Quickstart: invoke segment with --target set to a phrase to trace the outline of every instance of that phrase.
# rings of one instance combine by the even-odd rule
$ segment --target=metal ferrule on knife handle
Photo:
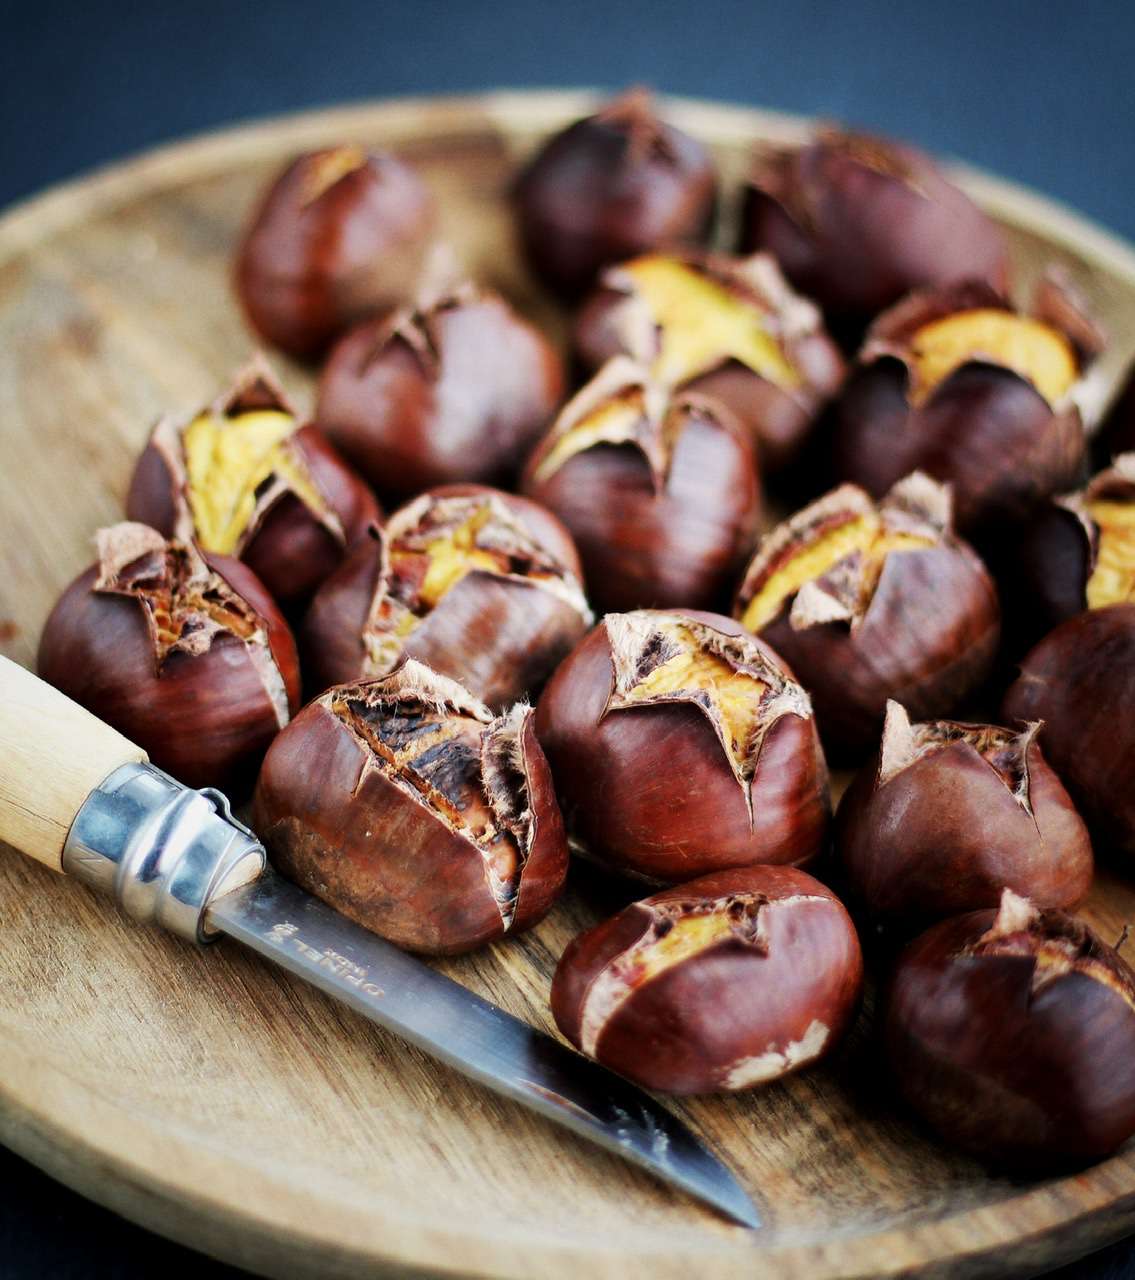
[[[65,843],[61,864],[64,872],[113,897],[128,914],[142,922],[159,925],[189,940],[204,942],[216,935],[206,924],[209,905],[233,889],[258,877],[265,867],[265,850],[250,830],[233,816],[226,796],[212,789],[190,790],[147,762],[121,765],[93,791],[77,813]]]

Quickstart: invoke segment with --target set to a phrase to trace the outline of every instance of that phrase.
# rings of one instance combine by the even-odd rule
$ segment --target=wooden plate
[[[762,1205],[769,1225],[757,1235],[730,1226],[627,1166],[472,1086],[302,985],[223,944],[204,953],[134,925],[88,893],[5,850],[0,855],[0,1139],[65,1183],[160,1233],[265,1274],[316,1277],[436,1273],[526,1277],[837,1277],[906,1273],[974,1275],[1049,1267],[1135,1228],[1135,1149],[1070,1179],[1016,1185],[940,1150],[896,1112],[869,1050],[867,1018],[831,1066],[746,1096],[675,1105],[729,1160]],[[389,103],[307,115],[182,143],[48,193],[0,219],[0,650],[30,665],[41,623],[60,588],[91,559],[93,530],[118,519],[133,456],[161,410],[189,410],[208,398],[253,346],[227,290],[227,264],[237,229],[262,181],[296,150],[348,139],[396,147],[420,167],[441,198],[449,234],[474,268],[555,329],[560,321],[531,291],[514,253],[502,192],[518,158],[541,134],[586,110],[588,94],[535,93]],[[1135,251],[1070,213],[1010,185],[970,173],[964,181],[1008,226],[1024,277],[1055,258],[1087,289],[1115,340],[1093,392],[1098,408],[1135,345]],[[566,901],[531,936],[443,966],[464,983],[546,1028],[549,975],[566,940],[600,911],[599,889],[578,878]],[[673,101],[671,118],[715,145],[726,180],[736,182],[752,139],[800,137],[805,122],[739,108]],[[1135,892],[1102,876],[1086,914],[1110,937],[1135,913]],[[288,366],[285,380],[308,401],[308,376]]]

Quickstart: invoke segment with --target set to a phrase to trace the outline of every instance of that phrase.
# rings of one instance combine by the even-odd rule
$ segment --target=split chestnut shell
[[[889,703],[879,757],[858,774],[840,804],[836,822],[836,848],[851,895],[874,920],[919,927],[939,918],[998,904],[1006,887],[1042,907],[1073,907],[1085,897],[1092,883],[1093,863],[1089,834],[1062,784],[1045,759],[1037,741],[1038,723],[1019,731],[994,725],[936,721],[912,724],[899,703]]]
[[[310,692],[390,672],[404,654],[455,680],[496,711],[537,689],[593,622],[583,591],[579,563],[571,537],[555,516],[526,499],[479,486],[452,486],[429,491],[395,513],[352,553],[318,591],[308,611],[300,635],[305,677]]]
[[[127,515],[170,536],[195,541],[207,552],[237,557],[250,566],[280,604],[289,608],[301,605],[382,513],[367,485],[339,456],[316,426],[302,424],[265,362],[255,359],[215,402],[187,421],[167,416],[158,422],[135,468],[127,499]]]
[[[276,869],[363,926],[408,949],[433,954],[459,953],[529,927],[544,915],[563,889],[568,852],[548,768],[533,731],[531,709],[520,703],[498,718],[458,685],[410,659],[388,676],[337,687],[307,705],[274,744],[263,765],[254,800],[254,824]]]
[[[654,607],[712,608],[725,603],[732,583],[752,545],[760,508],[760,492],[751,442],[727,409],[707,397],[667,389],[627,357],[616,357],[569,402],[526,466],[522,491],[557,514],[573,535],[582,561],[590,599],[598,611]]]
[[[200,553],[193,544],[168,541],[144,524],[122,523],[98,532],[98,562],[68,586],[45,623],[36,660],[40,676],[143,748],[153,762],[190,787],[214,786],[237,791],[249,786],[266,749],[300,703],[299,671],[294,642],[280,611],[252,572],[236,560]]]
[[[802,510],[762,539],[741,584],[734,611],[745,627],[763,638],[788,662],[812,697],[825,746],[842,757],[859,757],[876,743],[889,698],[899,699],[917,717],[950,714],[988,676],[997,650],[1000,614],[995,586],[977,554],[953,533],[949,490],[917,472],[902,480],[877,504],[859,487],[844,484]]]
[[[316,420],[353,464],[382,494],[405,498],[429,487],[455,482],[510,483],[551,420],[564,394],[564,375],[560,359],[548,339],[496,294],[467,282],[353,330],[332,350],[319,384]]]
[[[703,242],[712,224],[716,198],[716,182],[712,159],[702,144],[657,118],[648,92],[634,89],[611,102],[595,115],[579,120],[547,141],[521,173],[513,194],[522,249],[533,272],[549,289],[569,299],[589,290],[603,266],[666,244]]]
[[[676,1094],[740,1090],[764,1084],[812,1064],[831,1051],[855,1018],[861,988],[862,960],[854,925],[835,895],[809,875],[793,868],[758,866],[718,872],[646,898],[574,939],[562,956],[551,987],[552,1012],[562,1033],[585,1053],[646,1088]]]
[[[885,1014],[886,1046],[898,1089],[944,1141],[994,1163],[1029,1173],[1088,1162],[1107,1156],[1135,1132],[1135,975],[1125,961],[1080,921],[1057,910],[1041,911],[1006,889],[999,909],[975,912],[941,922],[913,943],[897,963]]]
[[[843,357],[824,329],[819,309],[789,288],[772,258],[764,254],[745,259],[691,252],[646,255],[608,269],[576,319],[575,343],[583,364],[593,371],[617,353],[627,354],[648,367],[658,381],[719,399],[750,433],[764,470],[785,467],[797,454],[821,406],[839,387],[844,371]]]
[[[389,153],[369,153],[360,146],[344,145],[299,156],[271,185],[262,198],[239,249],[234,272],[235,288],[251,324],[266,341],[297,358],[314,359],[349,326],[404,302],[413,294],[427,257],[435,219],[433,199],[413,170]]]
[[[1088,611],[1067,620],[1047,635],[1023,659],[1019,677],[1007,691],[1001,710],[1006,721],[1043,721],[1039,743],[1090,826],[1100,855],[1112,849],[1135,856],[1135,788],[1132,784],[1132,764],[1135,759],[1135,604],[1118,604]]]
[[[829,817],[828,775],[807,695],[769,648],[726,617],[692,611],[645,611],[608,615],[560,666],[537,703],[537,734],[551,765],[566,820],[579,850],[610,868],[658,882],[681,882],[715,870],[757,863],[806,864],[821,852]]]
[[[767,251],[775,256],[794,286],[817,301],[841,329],[856,328],[912,290],[947,285],[964,278],[976,278],[1003,289],[1009,280],[1005,241],[995,224],[940,172],[933,159],[912,147],[865,134],[828,128],[801,148],[760,147],[754,157],[742,212],[741,252]]]
[[[876,319],[841,394],[833,401],[825,422],[826,446],[838,479],[855,482],[879,497],[907,473],[917,469],[953,486],[958,527],[968,535],[1020,524],[1045,497],[1073,487],[1081,476],[1087,446],[1076,399],[1082,374],[1102,345],[1102,337],[1066,289],[1049,280],[1039,290],[1031,316],[1019,313],[990,286],[969,281],[943,290],[913,295]]]

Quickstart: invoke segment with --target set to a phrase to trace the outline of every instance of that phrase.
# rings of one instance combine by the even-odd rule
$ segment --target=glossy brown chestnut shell
[[[862,959],[854,926],[838,898],[811,876],[788,867],[752,866],[708,875],[638,902],[574,939],[560,959],[552,985],[551,1008],[560,1031],[583,1052],[646,1088],[676,1094],[740,1090],[763,1084],[812,1064],[831,1051],[855,1018],[862,981]]]
[[[997,650],[1000,614],[995,586],[977,554],[953,533],[949,490],[917,472],[899,482],[879,504],[856,486],[842,485],[794,515],[762,540],[738,590],[734,613],[747,628],[761,636],[789,663],[812,698],[825,747],[844,760],[860,757],[877,742],[888,699],[895,698],[920,718],[951,713],[988,676]]]
[[[235,792],[247,787],[266,749],[300,703],[299,667],[292,635],[274,602],[254,574],[237,560],[201,554],[192,544],[169,541],[145,525],[124,522],[98,532],[98,562],[68,586],[48,617],[39,644],[37,667],[40,676],[142,747],[154,763],[191,787],[214,786]]]
[[[1049,495],[1072,488],[1081,477],[1086,455],[1084,428],[1074,398],[1080,376],[1101,346],[1102,339],[1064,289],[1049,280],[1040,289],[1031,317],[1013,311],[1009,303],[987,285],[969,281],[937,292],[913,295],[876,319],[841,394],[832,402],[825,423],[823,451],[829,454],[837,479],[858,483],[877,497],[916,468],[953,486],[958,526],[968,537],[1019,524]]]
[[[763,250],[773,254],[794,286],[817,301],[842,329],[859,327],[912,290],[947,285],[964,278],[977,278],[1003,290],[1008,282],[1008,260],[1004,240],[997,226],[942,174],[931,158],[913,147],[860,133],[828,128],[800,148],[761,147],[754,156],[742,210],[740,247],[743,254]]]
[[[1095,476],[1084,489],[1043,503],[1026,526],[1002,587],[1007,616],[1013,620],[1016,653],[1021,653],[1064,620],[1090,608],[1135,601],[1135,452],[1119,455],[1109,467]]]
[[[822,404],[838,389],[844,372],[843,356],[824,328],[819,310],[788,287],[773,258],[762,254],[745,259],[688,251],[649,254],[607,269],[576,320],[575,342],[582,364],[594,371],[614,355],[626,354],[649,367],[656,380],[719,399],[750,432],[764,470],[780,469],[795,457]]]
[[[721,869],[758,863],[807,864],[821,851],[829,819],[828,775],[807,695],[770,649],[727,618],[699,611],[646,611],[608,615],[560,666],[537,703],[536,732],[551,765],[566,821],[579,850],[608,867],[657,882],[681,882]]]
[[[1119,604],[1089,611],[1067,620],[1042,639],[1023,660],[1019,677],[1006,693],[1001,714],[1005,722],[1043,721],[1040,744],[1092,830],[1099,855],[1111,849],[1135,856],[1135,788],[1132,784],[1132,763],[1135,759],[1135,604]]]
[[[314,358],[352,324],[406,302],[413,294],[426,260],[435,221],[434,200],[413,170],[389,153],[367,153],[362,147],[345,145],[301,155],[286,168],[263,195],[238,252],[234,274],[235,288],[251,325],[267,342],[300,359]]]
[[[892,701],[888,708],[880,751],[875,760],[858,774],[840,804],[835,827],[835,845],[850,894],[872,919],[905,928],[920,927],[946,916],[998,905],[1007,887],[1041,907],[1073,907],[1085,897],[1092,882],[1093,858],[1087,829],[1036,740],[1039,724],[1016,730],[993,725],[935,721],[912,724],[903,707]]]
[[[552,418],[564,394],[562,362],[546,337],[494,293],[466,282],[436,298],[363,325],[345,336],[332,352],[320,380],[316,416],[320,426],[381,493],[405,498],[429,487],[459,481],[510,483]]]
[[[316,426],[299,424],[292,406],[266,364],[258,358],[239,374],[226,392],[188,421],[167,416],[158,422],[135,468],[126,502],[128,516],[179,539],[196,541],[206,552],[234,555],[251,567],[282,607],[301,606],[382,514],[368,486],[341,458]]]
[[[547,141],[521,173],[513,193],[521,244],[531,269],[549,289],[567,298],[577,297],[591,287],[602,267],[668,243],[701,243],[711,228],[716,204],[716,180],[711,157],[701,143],[659,120],[648,93],[635,89],[610,102],[598,114],[579,120]]]
[[[1056,910],[1040,911],[1007,889],[999,910],[978,911],[941,922],[914,942],[898,961],[885,1014],[886,1043],[896,1083],[912,1107],[950,1144],[997,1164],[1030,1173],[1097,1160],[1110,1153],[1135,1132],[1135,974],[1123,959],[1078,919]]]
[[[537,689],[585,632],[593,620],[582,589],[579,562],[569,533],[553,515],[529,500],[479,486],[454,486],[429,491],[390,516],[384,528],[359,545],[315,595],[299,636],[309,692],[389,672],[405,654],[458,682],[497,712]]]
[[[1093,454],[1097,466],[1105,468],[1120,454],[1135,451],[1135,363],[1129,369],[1125,380],[1093,442]]]
[[[410,659],[388,676],[337,687],[307,705],[275,743],[265,760],[255,794],[254,824],[276,869],[363,926],[410,950],[439,954],[458,953],[528,928],[544,915],[563,889],[568,852],[549,770],[534,733],[532,709],[520,703],[498,718],[457,684]]]
[[[703,396],[667,390],[627,357],[616,357],[569,402],[524,469],[523,492],[554,512],[572,533],[582,561],[589,597],[599,612],[644,606],[712,608],[723,603],[753,541],[761,504],[754,454],[746,434],[724,406]]]

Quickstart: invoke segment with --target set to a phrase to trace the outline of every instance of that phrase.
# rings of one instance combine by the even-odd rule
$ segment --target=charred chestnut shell
[[[917,717],[947,715],[987,677],[997,650],[1000,613],[994,584],[976,553],[953,533],[949,490],[917,472],[900,481],[879,504],[856,486],[843,485],[805,508],[762,539],[739,588],[734,612],[746,628],[760,635],[789,663],[812,697],[825,745],[842,757],[858,757],[876,742],[889,698],[899,699]]]
[[[208,553],[235,556],[250,566],[280,604],[289,608],[303,603],[382,513],[364,481],[342,460],[315,425],[302,425],[267,365],[257,359],[237,376],[231,388],[190,420],[165,417],[158,422],[135,468],[127,499],[127,516],[182,540],[194,540]]]
[[[1017,557],[1005,579],[1005,591],[1011,604],[1005,611],[1013,620],[1019,653],[1061,622],[1089,608],[1100,608],[1111,604],[1135,602],[1135,452],[1118,456],[1111,467],[1095,476],[1083,490],[1058,497],[1042,505],[1023,532]]]
[[[554,292],[568,298],[579,296],[592,285],[603,266],[669,243],[704,241],[713,222],[717,183],[711,158],[703,145],[657,118],[649,93],[635,89],[612,101],[597,114],[578,121],[548,140],[522,172],[513,194],[522,249],[534,274]]]
[[[1059,911],[1040,911],[1007,889],[999,910],[979,911],[942,922],[914,942],[897,963],[885,1016],[886,1042],[897,1085],[912,1107],[949,1143],[995,1163],[1031,1173],[1096,1160],[1112,1152],[1135,1131],[1135,974],[1119,955],[1080,921]]]
[[[757,863],[806,864],[821,851],[829,818],[828,776],[807,695],[770,649],[726,617],[693,611],[645,611],[608,615],[559,667],[537,704],[537,735],[552,767],[565,817],[578,849],[608,867],[657,882],[680,882],[720,869]]]
[[[677,1094],[740,1090],[767,1083],[814,1063],[832,1050],[854,1019],[861,987],[862,961],[855,929],[840,901],[811,876],[788,867],[753,866],[708,875],[638,902],[574,939],[560,960],[551,991],[552,1012],[562,1033],[583,1052],[648,1089]]]
[[[461,683],[473,695],[497,711],[537,688],[591,625],[592,617],[582,590],[578,558],[569,534],[553,515],[523,498],[476,486],[455,486],[429,491],[392,515],[385,526],[358,547],[316,593],[300,634],[305,676],[312,691],[390,672],[404,654]]]
[[[45,622],[36,662],[40,676],[142,747],[153,762],[190,787],[213,786],[237,790],[247,786],[268,745],[299,705],[299,669],[293,639],[276,605],[252,572],[235,560],[200,553],[192,544],[168,541],[148,526],[123,522],[98,533],[98,561],[67,588]]]
[[[719,402],[690,393],[669,391],[626,357],[616,357],[570,401],[529,461],[523,477],[523,492],[553,511],[571,531],[582,560],[589,596],[599,611],[671,606],[710,607],[722,603],[753,542],[760,508],[760,493],[751,443],[730,413]]]
[[[858,483],[877,497],[916,468],[953,485],[958,527],[969,535],[1020,524],[1045,497],[1073,487],[1082,474],[1086,449],[1083,425],[1075,400],[1080,377],[1102,344],[1100,335],[1063,289],[1050,280],[1040,289],[1032,317],[1015,312],[1006,300],[986,285],[968,282],[941,291],[914,295],[877,319],[841,393],[833,402],[826,422],[830,454],[838,478]]]
[[[504,483],[513,480],[563,399],[564,377],[561,362],[549,341],[496,294],[466,282],[437,298],[363,325],[346,336],[333,350],[320,380],[316,416],[320,425],[364,475],[384,494],[407,496],[432,486],[461,481]]]
[[[861,133],[828,128],[800,148],[761,147],[754,156],[742,211],[741,252],[767,251],[775,256],[792,284],[818,302],[843,331],[854,330],[912,290],[949,285],[961,279],[976,278],[1002,290],[1008,284],[1008,260],[1003,238],[997,226],[945,177],[931,158],[915,148]]]
[[[412,296],[425,262],[435,219],[434,201],[416,174],[392,155],[347,145],[301,155],[274,181],[263,196],[240,247],[235,264],[235,288],[251,325],[266,341],[297,358],[314,358],[352,324],[401,304]]]
[[[1062,623],[1037,644],[1023,660],[1019,677],[1008,690],[1001,710],[1006,721],[1043,721],[1039,742],[1092,830],[1098,853],[1112,848],[1128,855],[1135,854],[1135,788],[1132,784],[1132,763],[1135,759],[1135,604],[1119,604],[1085,612]]]
[[[459,953],[529,927],[544,915],[563,889],[568,852],[548,766],[534,735],[532,710],[520,703],[498,718],[457,684],[410,660],[385,677],[336,687],[309,704],[275,742],[264,763],[255,795],[254,822],[275,867],[284,875],[367,928],[408,949],[435,954]]]
[[[689,253],[649,254],[607,269],[576,320],[576,348],[584,365],[595,370],[613,356],[625,353],[648,367],[656,380],[719,399],[750,432],[764,469],[778,469],[796,455],[820,407],[840,386],[844,365],[839,350],[824,330],[820,311],[789,288],[772,258],[765,254],[739,260],[722,255]]]
[[[1073,907],[1085,897],[1092,883],[1093,863],[1088,831],[1036,741],[1039,723],[1017,730],[994,725],[936,721],[912,724],[903,707],[889,703],[880,751],[874,762],[859,773],[839,805],[835,845],[852,895],[873,919],[909,927],[978,908],[997,906],[1006,887],[1042,907]]]

